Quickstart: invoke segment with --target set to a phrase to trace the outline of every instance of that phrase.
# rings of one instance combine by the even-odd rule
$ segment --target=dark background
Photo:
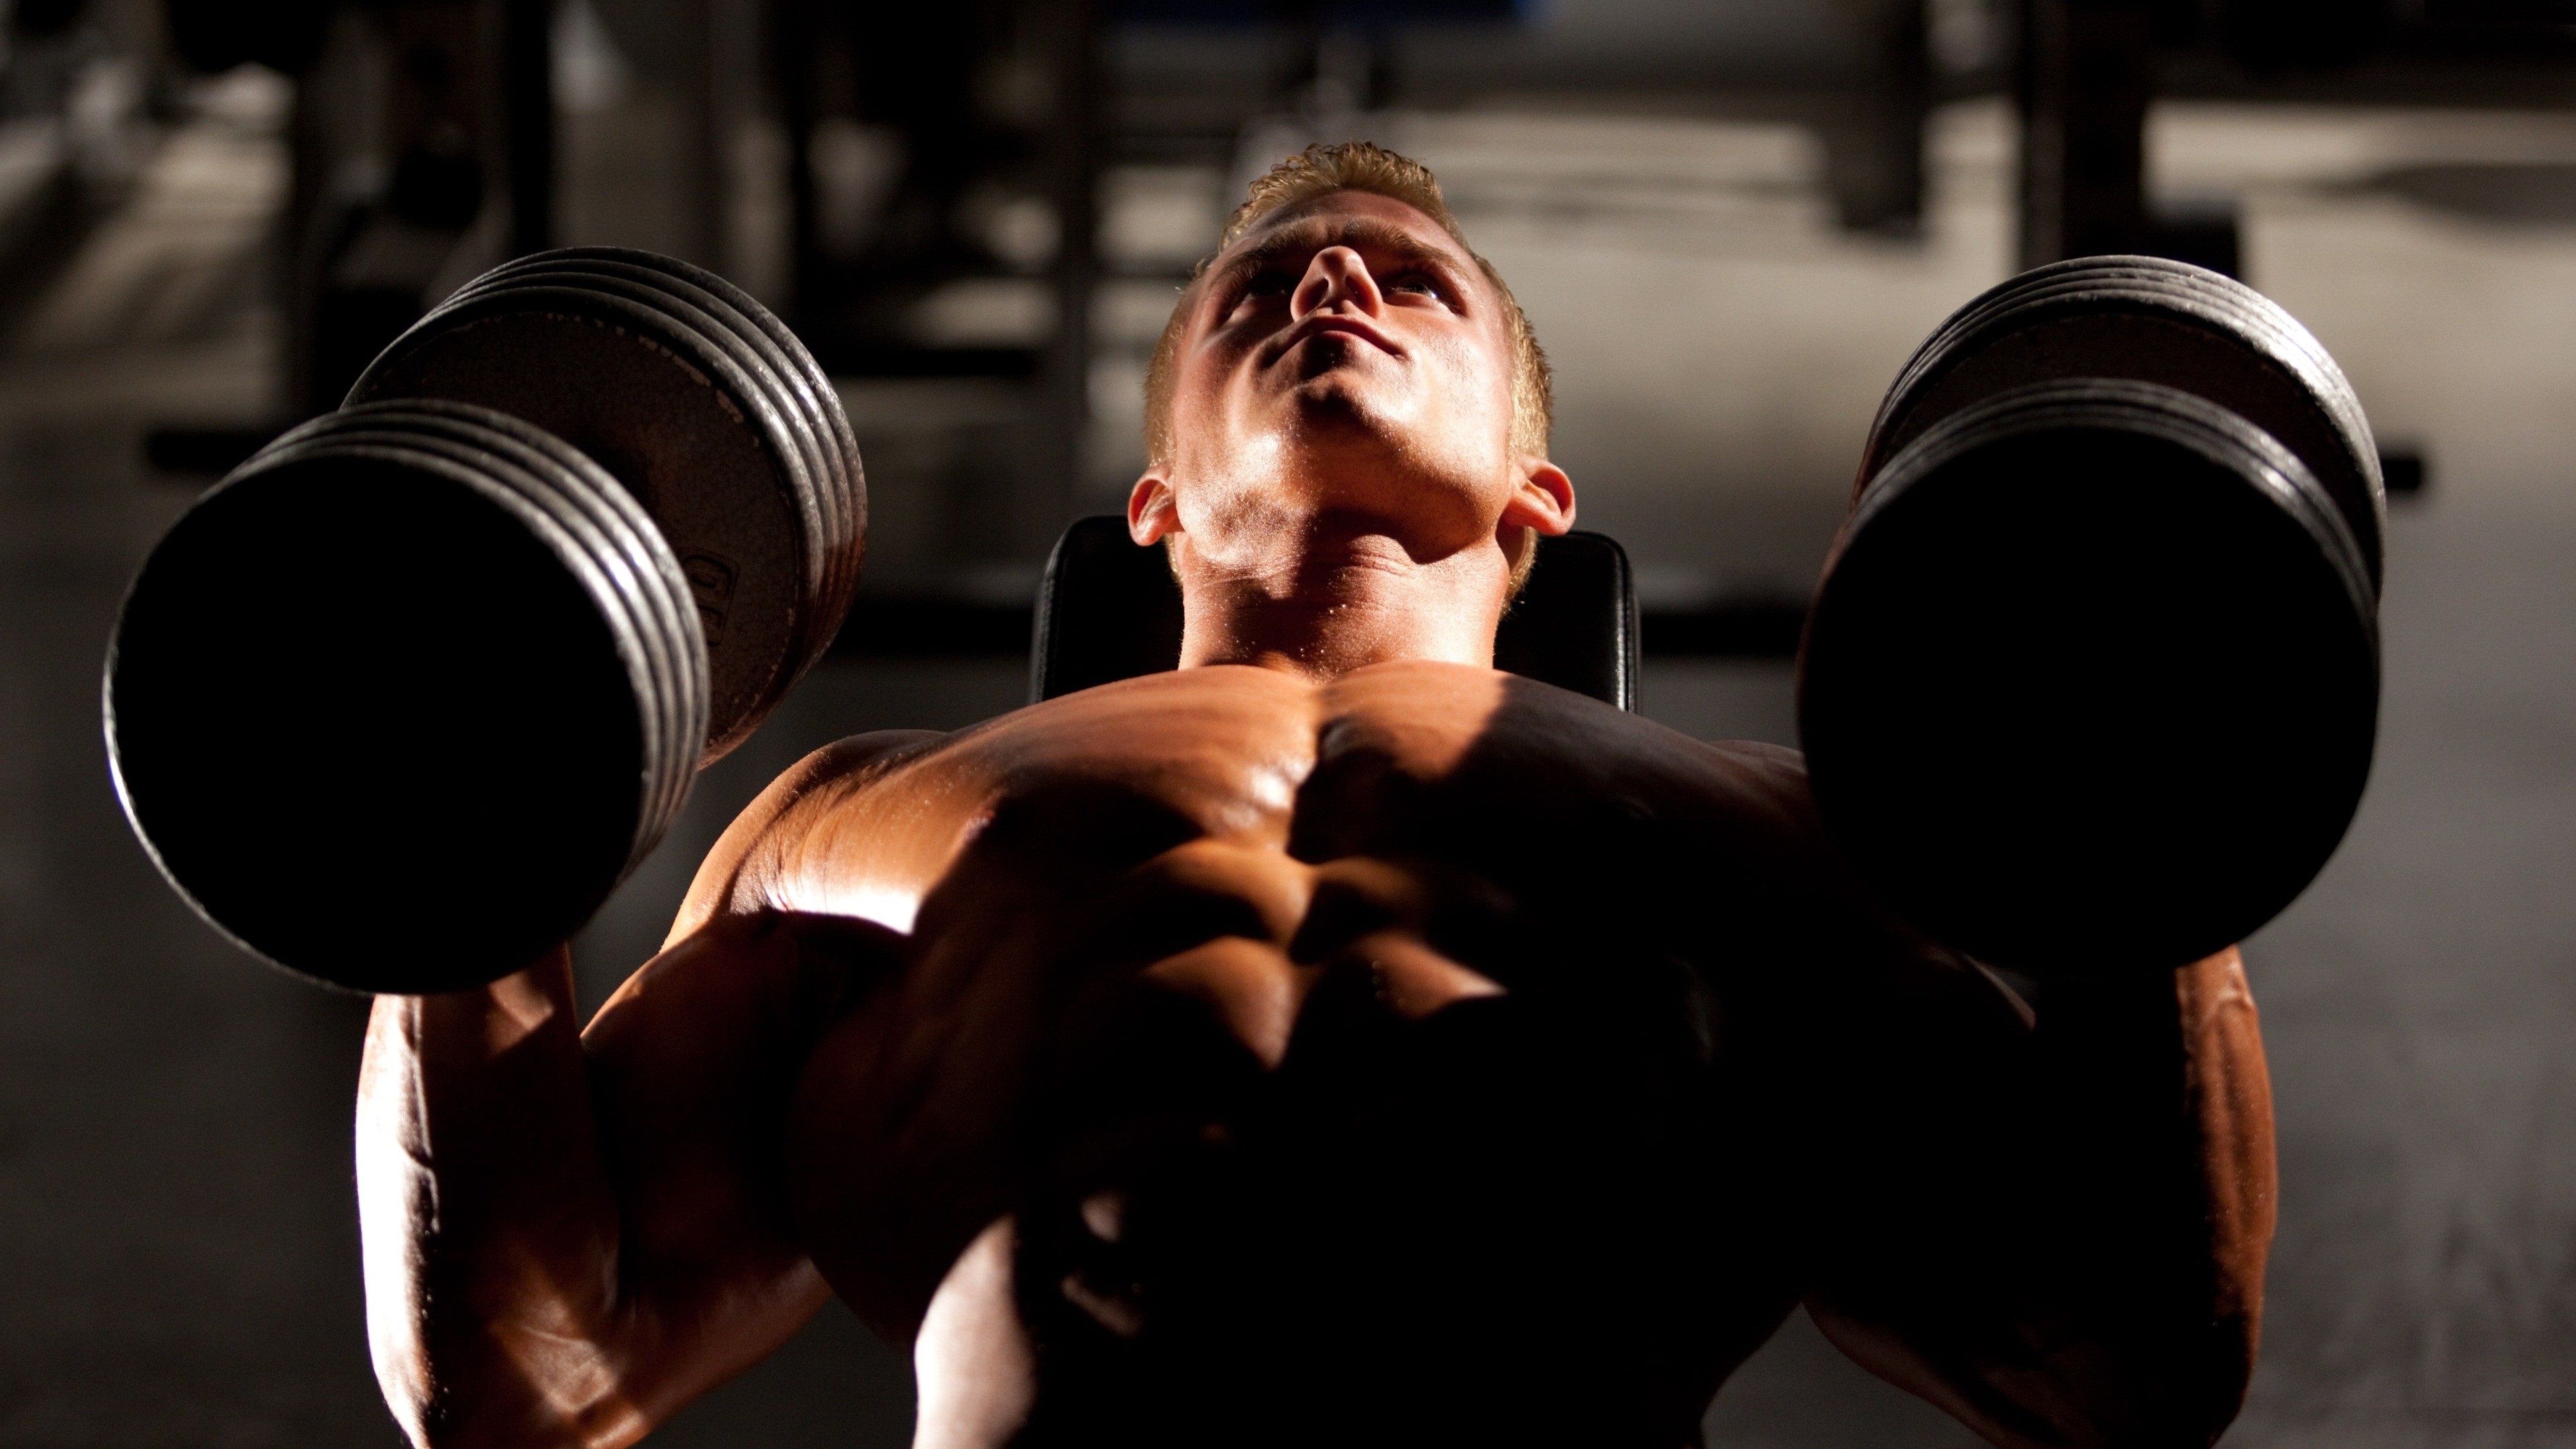
[[[143,552],[215,471],[332,391],[333,370],[482,265],[532,243],[622,242],[716,264],[788,313],[839,378],[868,460],[877,524],[865,595],[843,644],[750,745],[706,776],[682,825],[577,945],[592,1000],[653,951],[697,857],[749,795],[805,750],[859,729],[969,724],[1023,701],[1026,604],[1045,543],[1070,515],[1114,506],[1138,463],[1136,384],[1170,298],[1249,172],[1313,137],[1372,134],[1438,169],[1471,235],[1513,281],[1560,370],[1558,456],[1582,489],[1583,520],[1628,544],[1648,610],[1646,712],[1697,736],[1794,740],[1786,643],[1836,520],[1876,394],[1939,317],[2030,255],[2016,92],[2027,6],[1858,0],[1573,0],[1396,16],[1387,7],[952,5],[930,20],[872,20],[858,6],[594,0],[542,6],[251,7],[17,3],[0,68],[0,1446],[395,1444],[367,1367],[356,1258],[348,1110],[365,1003],[295,984],[236,955],[163,888],[118,815],[99,742],[96,671],[120,590]],[[2138,206],[2162,245],[2230,243],[2241,274],[2298,313],[2351,373],[2387,449],[2430,479],[2391,511],[2380,764],[2353,834],[2313,890],[2247,946],[2279,1100],[2283,1193],[2261,1372],[2230,1444],[2354,1449],[2576,1445],[2576,903],[2576,51],[2548,7],[2444,7],[2145,5]],[[656,1434],[654,1444],[896,1445],[909,1430],[909,1368],[835,1305],[787,1349]],[[1716,1400],[1712,1445],[1925,1446],[1973,1442],[1941,1415],[1845,1363],[1799,1316]],[[399,761],[371,788],[406,809]]]

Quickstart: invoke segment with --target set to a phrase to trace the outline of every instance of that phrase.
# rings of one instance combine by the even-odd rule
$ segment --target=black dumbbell
[[[118,787],[134,826],[173,885],[208,919],[255,953],[300,974],[361,990],[418,992],[471,986],[522,966],[578,928],[669,827],[699,765],[744,738],[826,646],[845,609],[863,545],[863,478],[838,402],[790,334],[746,297],[680,264],[629,253],[615,263],[669,277],[667,293],[558,277],[535,296],[481,278],[391,346],[359,385],[361,400],[278,439],[206,494],[155,548],[129,594],[106,670],[107,731]],[[478,403],[526,388],[508,411]],[[734,360],[746,351],[774,370],[763,376]],[[578,448],[529,413],[583,436]],[[504,381],[470,377],[478,356]]]
[[[2312,336],[2273,302],[2222,275],[2161,259],[2099,256],[2042,267],[1983,294],[1936,329],[1898,376],[1871,430],[1856,497],[1821,580],[1800,653],[1800,728],[1816,797],[1835,842],[1882,898],[1928,934],[1976,957],[2036,973],[2183,964],[2243,938],[2293,900],[2329,858],[2356,810],[2373,754],[2378,674],[2376,610],[2385,502],[2370,432],[2348,384]]]

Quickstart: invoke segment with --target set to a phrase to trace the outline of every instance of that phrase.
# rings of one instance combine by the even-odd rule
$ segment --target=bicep
[[[788,1103],[814,1045],[840,1010],[852,983],[888,968],[892,946],[862,926],[766,914],[718,919],[658,954],[604,1005],[582,1036],[600,1136],[622,1222],[620,1272],[640,1363],[658,1392],[682,1401],[757,1359],[794,1331],[828,1295],[803,1248],[790,1212],[784,1173]]]
[[[812,753],[782,775],[734,820],[702,865],[663,950],[615,991],[584,1031],[583,1042],[603,1137],[625,1210],[627,1250],[655,1266],[668,1286],[701,1279],[714,1284],[787,1272],[800,1262],[782,1182],[786,1109],[808,1057],[854,982],[882,977],[899,961],[900,939],[867,924],[770,910],[744,901],[743,878],[809,819],[812,803],[941,736],[924,730],[858,735]]]

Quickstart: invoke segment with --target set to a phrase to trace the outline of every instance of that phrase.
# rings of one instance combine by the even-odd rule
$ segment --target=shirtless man
[[[2174,972],[2101,980],[2072,969],[2028,1004],[1981,968],[1916,936],[1862,896],[1818,830],[1794,751],[1695,741],[1597,702],[1491,670],[1491,643],[1519,560],[1574,519],[1573,488],[1546,456],[1545,367],[1502,281],[1466,249],[1427,172],[1361,145],[1312,152],[1265,179],[1177,310],[1151,385],[1151,463],[1129,504],[1135,540],[1168,548],[1187,600],[1182,668],[1053,700],[964,731],[854,737],[802,761],[741,816],[706,861],[664,948],[582,1027],[563,952],[482,990],[376,1003],[358,1111],[370,1336],[388,1402],[419,1445],[623,1446],[783,1341],[834,1291],[916,1359],[923,1449],[1092,1444],[1687,1446],[1718,1384],[1801,1303],[1851,1356],[2005,1446],[2207,1446],[2236,1413],[2253,1359],[2273,1201],[2269,1101],[2254,1013],[2234,951]]]

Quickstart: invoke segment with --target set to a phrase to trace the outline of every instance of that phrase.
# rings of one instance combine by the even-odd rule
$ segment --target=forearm
[[[1885,1061],[1854,1100],[1880,1105],[1826,1157],[1819,1271],[1807,1303],[1828,1335],[1871,1369],[1943,1406],[1994,1443],[2020,1449],[2113,1446],[2200,1449],[2233,1419],[2252,1368],[2274,1202],[2270,1108],[2259,1031],[2233,950],[2177,971],[2051,981],[2038,1000],[2036,1033],[2003,1037],[1979,1030],[1965,1013],[1935,1013],[1947,1030],[1915,1030],[1884,1040]],[[1908,1041],[1925,1050],[1944,1043],[1947,1057],[1906,1055]]]
[[[2249,1365],[2259,1339],[2264,1270],[2277,1218],[2277,1171],[2271,1091],[2255,1005],[2236,950],[2183,972],[2178,997],[2188,1050],[2185,1086],[2201,1162],[2200,1180],[2209,1211],[2209,1249],[2221,1290],[2215,1308],[2242,1321]]]
[[[2041,1313],[2068,1340],[2051,1365],[2070,1404],[2127,1430],[2104,1435],[2107,1442],[2208,1443],[2234,1418],[2253,1366],[2275,1199],[2270,1095],[2258,1026],[2238,955],[2233,949],[2176,971],[2053,988],[2039,1008],[2040,1073],[2053,1147],[2043,1169],[2047,1206],[2038,1273]]]
[[[612,1445],[630,1441],[645,1427],[620,1400],[619,1206],[601,1148],[576,1019],[568,954],[560,950],[536,966],[478,990],[424,997],[380,997],[371,1017],[358,1101],[357,1158],[370,1335],[377,1372],[390,1405],[416,1444]]]
[[[2062,1133],[2054,1172],[2064,1193],[2123,1215],[2152,1242],[2205,1269],[2213,1293],[2259,1312],[2261,1271],[2272,1225],[2274,1164],[2268,1079],[2254,1006],[2237,951],[2231,949],[2176,971],[2051,990],[2038,1016],[2043,1082]]]

